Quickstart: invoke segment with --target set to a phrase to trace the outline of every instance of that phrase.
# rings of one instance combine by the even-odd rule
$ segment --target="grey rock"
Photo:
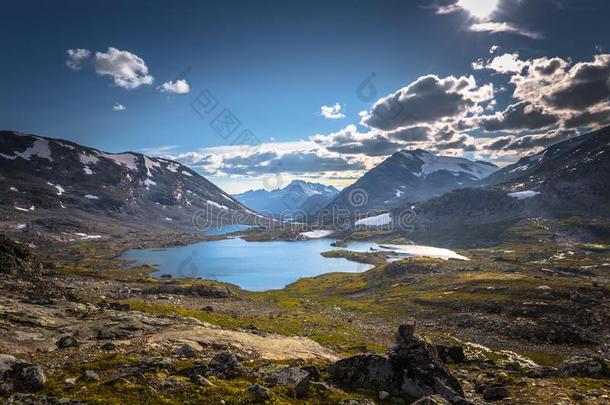
[[[558,369],[559,374],[564,376],[577,377],[602,378],[610,377],[610,369],[606,360],[599,357],[580,356],[576,356],[568,359],[561,363]]]
[[[31,394],[17,393],[10,396],[4,403],[6,405],[86,405],[86,403],[78,400],[67,399],[54,397],[42,396]]]
[[[191,346],[187,344],[184,344],[177,349],[175,350],[175,354],[180,357],[185,358],[192,358],[197,357],[198,354],[196,350]]]
[[[42,368],[38,365],[17,359],[13,356],[0,354],[0,393],[9,394],[15,392],[34,392],[43,388],[46,382],[46,378]]]
[[[106,342],[108,343],[104,343],[100,348],[101,350],[106,351],[113,351],[116,349],[116,345],[115,344],[111,342]]]
[[[269,375],[269,379],[273,384],[278,385],[287,386],[292,389],[297,397],[301,397],[306,393],[309,383],[311,377],[309,372],[298,367],[285,367],[274,371]]]
[[[420,399],[412,403],[412,405],[448,405],[451,403],[442,397],[438,395],[431,395],[433,396],[428,396]]]
[[[509,396],[511,394],[510,393],[507,387],[495,387],[491,386],[493,387],[488,387],[484,390],[483,394],[483,398],[488,401],[498,400],[503,399]]]
[[[259,403],[267,401],[271,399],[271,395],[268,389],[264,387],[257,384],[255,384],[248,387],[246,391],[251,394],[254,398],[255,403]]]
[[[78,378],[82,381],[87,382],[92,382],[99,381],[100,377],[99,376],[95,371],[91,370],[85,370],[85,372]]]
[[[78,342],[76,338],[72,336],[64,336],[56,342],[57,347],[60,349],[64,349],[78,346]]]
[[[209,364],[209,369],[208,374],[213,375],[220,378],[229,379],[247,374],[246,370],[234,354],[230,352],[226,351],[220,353],[213,357]]]

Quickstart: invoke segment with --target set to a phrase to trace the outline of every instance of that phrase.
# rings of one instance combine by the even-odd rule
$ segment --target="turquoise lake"
[[[316,239],[300,241],[247,242],[238,238],[204,242],[183,246],[161,249],[128,250],[120,258],[140,264],[147,264],[156,266],[158,270],[152,274],[155,278],[168,273],[174,277],[202,278],[231,283],[249,291],[262,291],[282,288],[300,278],[309,277],[331,272],[361,272],[370,269],[371,265],[357,263],[341,258],[325,258],[319,253],[335,249],[329,245],[333,239]],[[367,250],[371,243],[351,243],[349,249]]]

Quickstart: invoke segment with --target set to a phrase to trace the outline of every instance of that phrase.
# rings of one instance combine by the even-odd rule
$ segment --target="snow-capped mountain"
[[[473,161],[463,158],[444,156],[439,156],[423,150],[405,150],[397,152],[369,171],[355,183],[343,190],[329,205],[326,209],[342,209],[351,211],[355,209],[362,211],[390,208],[408,202],[417,201],[440,195],[452,190],[470,186],[497,170],[496,166],[490,163],[478,161]]]
[[[251,209],[269,216],[291,216],[297,212],[301,212],[310,215],[316,213],[335,197],[340,192],[334,187],[316,183],[305,182],[300,180],[295,180],[283,188],[270,191],[262,189],[249,191],[233,196],[240,202]]]
[[[414,209],[417,214],[413,223],[417,231],[411,236],[422,242],[451,245],[493,243],[505,230],[520,220],[532,218],[585,218],[606,222],[610,214],[610,126],[600,130],[552,145],[540,153],[525,158],[496,172],[471,188],[456,190],[438,197],[416,203]],[[584,231],[580,229],[578,237],[582,238],[602,232],[593,225]],[[395,216],[402,209],[411,209],[410,205],[396,208]],[[568,226],[566,233],[571,231]]]
[[[63,231],[61,224],[76,222],[84,223],[91,227],[105,223],[129,224],[135,226],[177,229],[193,232],[206,221],[212,224],[236,221],[248,223],[257,215],[194,171],[176,162],[132,152],[112,154],[67,141],[0,130],[0,210],[8,221],[8,227],[15,226],[24,229],[32,228],[34,224],[51,225]]]

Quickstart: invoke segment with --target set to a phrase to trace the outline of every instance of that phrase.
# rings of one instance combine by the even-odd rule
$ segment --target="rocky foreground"
[[[607,360],[592,350],[575,347],[557,366],[542,365],[511,350],[493,350],[472,341],[454,341],[442,344],[420,336],[420,327],[411,321],[396,328],[383,316],[372,313],[369,317],[342,309],[336,304],[328,314],[308,298],[288,299],[281,292],[257,297],[217,283],[191,283],[115,277],[102,278],[66,272],[64,268],[40,258],[25,245],[0,237],[0,399],[9,404],[148,403],[246,404],[253,403],[385,404],[558,403],[609,403],[610,371]],[[379,345],[349,343],[366,332]],[[424,317],[421,331],[430,336],[431,317]],[[387,272],[400,274],[400,264],[384,267]],[[285,309],[299,305],[305,310],[297,315]],[[597,298],[599,306],[606,302],[603,295]],[[346,292],[353,287],[341,281]],[[367,306],[369,313],[377,307]]]

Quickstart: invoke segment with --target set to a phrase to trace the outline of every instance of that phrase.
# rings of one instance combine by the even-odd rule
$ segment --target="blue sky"
[[[56,2],[24,0],[5,4],[0,15],[0,44],[3,56],[0,65],[0,124],[1,128],[67,139],[112,152],[130,150],[170,156],[187,163],[229,191],[279,186],[296,177],[344,186],[397,149],[421,147],[440,153],[485,159],[504,164],[547,145],[609,122],[608,90],[594,96],[607,73],[606,51],[610,48],[610,4],[603,0],[510,0],[258,1],[154,1]],[[239,126],[230,136],[213,129],[211,122],[223,112],[238,120]],[[192,104],[202,93],[218,102],[209,115],[194,110]],[[404,117],[388,123],[382,108],[397,102]],[[533,75],[536,68],[548,67],[557,56],[557,70],[545,78]],[[578,98],[577,90],[588,92],[583,103],[564,102],[562,97]],[[256,146],[231,145],[255,138]],[[579,77],[591,85],[580,89],[575,80]],[[247,129],[249,136],[239,137]],[[371,86],[362,85],[369,78]]]

